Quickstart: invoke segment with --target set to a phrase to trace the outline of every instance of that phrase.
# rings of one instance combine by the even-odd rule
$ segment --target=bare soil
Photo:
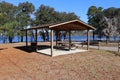
[[[0,80],[120,80],[120,56],[116,56],[110,52],[102,50],[94,50],[92,49],[88,52],[82,52],[84,53],[66,55],[54,57],[49,56],[34,52],[28,52],[23,50],[19,48],[16,47],[20,46],[24,46],[26,44],[24,43],[14,43],[12,44],[0,44]],[[44,44],[48,44],[46,43],[41,43]]]

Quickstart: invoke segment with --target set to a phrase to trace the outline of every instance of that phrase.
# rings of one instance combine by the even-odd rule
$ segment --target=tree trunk
[[[61,33],[62,32],[58,31],[58,40],[61,41]]]
[[[108,45],[109,41],[109,37],[107,35],[106,40],[106,45]]]
[[[4,35],[2,36],[3,38],[3,42],[4,44],[6,40],[5,31],[4,29]]]
[[[18,34],[17,38],[18,36],[18,42],[20,42],[20,36]]]
[[[100,42],[102,37],[100,34],[99,36]]]
[[[9,43],[12,43],[13,37],[9,36]]]
[[[101,42],[101,38],[102,38],[100,35],[100,40]]]
[[[117,36],[114,36],[114,42],[118,41],[117,40]]]
[[[44,42],[46,41],[45,33],[43,31],[42,35],[41,35]]]
[[[4,44],[6,40],[4,34],[3,37],[2,35],[3,42]]]
[[[21,42],[23,42],[23,36],[21,36]]]
[[[45,40],[49,41],[49,33],[47,29],[46,31],[46,35],[47,39]]]
[[[64,41],[66,39],[67,31],[64,33],[63,32]]]

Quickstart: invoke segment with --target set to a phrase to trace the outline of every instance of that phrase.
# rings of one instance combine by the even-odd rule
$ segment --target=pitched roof
[[[54,30],[64,31],[71,30],[84,30],[91,29],[95,30],[96,29],[92,26],[91,26],[84,22],[79,20],[71,20],[73,21],[62,22],[64,23],[52,24],[48,24],[42,25],[35,27],[30,28],[22,30],[22,31],[27,30],[32,30],[39,29],[46,28]]]
[[[78,20],[74,20],[66,22],[65,22],[53,25],[49,26],[50,29],[59,30],[80,30],[93,29],[94,31],[95,28],[82,21]]]

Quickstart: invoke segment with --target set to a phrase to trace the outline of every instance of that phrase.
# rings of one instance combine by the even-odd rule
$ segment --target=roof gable
[[[22,31],[26,30],[30,30],[41,29],[46,28],[54,30],[64,31],[73,30],[86,30],[91,29],[95,30],[95,28],[82,21],[78,20],[74,20],[70,21],[57,24],[52,24],[42,25],[35,27],[30,28],[22,30]]]
[[[93,29],[94,31],[95,28],[91,26],[86,23],[83,22],[79,20],[74,20],[70,21],[62,23],[49,26],[50,29],[57,30],[82,30]]]

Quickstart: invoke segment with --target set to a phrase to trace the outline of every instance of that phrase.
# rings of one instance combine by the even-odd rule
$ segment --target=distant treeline
[[[45,24],[58,23],[72,20],[77,19],[79,19],[79,15],[78,17],[74,12],[66,13],[68,12],[61,12],[55,11],[55,9],[48,6],[42,5],[37,9],[35,9],[34,5],[31,3],[27,1],[28,2],[19,3],[16,7],[14,4],[3,1],[1,2],[0,3],[0,32],[1,36],[3,36],[2,40],[3,40],[4,44],[7,38],[11,44],[14,37],[15,36],[20,36],[21,40],[20,39],[21,43],[23,40],[24,32],[19,31],[21,30],[28,27],[29,26],[31,27]],[[43,29],[38,32],[39,35],[41,35],[44,41],[48,41],[49,39],[49,30],[47,29]],[[32,31],[27,32],[33,37],[34,37],[34,32]],[[63,36],[61,35],[66,34],[66,32],[62,32],[61,34],[59,31],[60,35],[58,36]]]
[[[30,27],[46,24],[58,23],[72,20],[76,19],[80,19],[79,15],[78,17],[74,12],[68,12],[70,13],[65,12],[61,12],[57,11],[53,8],[48,6],[42,5],[40,5],[38,9],[35,9],[35,6],[31,3],[27,1],[28,2],[19,3],[17,6],[11,3],[5,2],[6,1],[1,1],[0,4],[0,34],[2,37],[2,39],[4,44],[7,38],[11,44],[13,42],[13,38],[16,36],[19,36],[21,40],[19,41],[22,42],[23,42],[23,37],[25,34],[26,33],[19,31],[26,28],[29,26]],[[112,7],[107,9],[103,9],[102,7],[91,6],[88,10],[87,14],[88,16],[88,24],[89,24],[95,27],[96,29],[94,32],[94,34],[98,35],[99,38],[102,38],[102,36],[106,36],[107,40],[108,41],[111,36],[112,36],[116,37],[120,35],[120,8],[116,8]],[[43,29],[38,31],[38,35],[39,35],[42,37],[43,41],[49,41],[49,30],[47,29]],[[63,35],[65,40],[67,33],[66,31],[59,32],[61,31],[57,32],[59,35],[58,37],[60,40]],[[30,36],[33,38],[34,38],[34,31],[29,31],[28,34]],[[79,33],[76,31],[72,33],[75,34],[85,34],[85,32],[81,33],[81,32]],[[75,33],[76,32],[78,33]]]

